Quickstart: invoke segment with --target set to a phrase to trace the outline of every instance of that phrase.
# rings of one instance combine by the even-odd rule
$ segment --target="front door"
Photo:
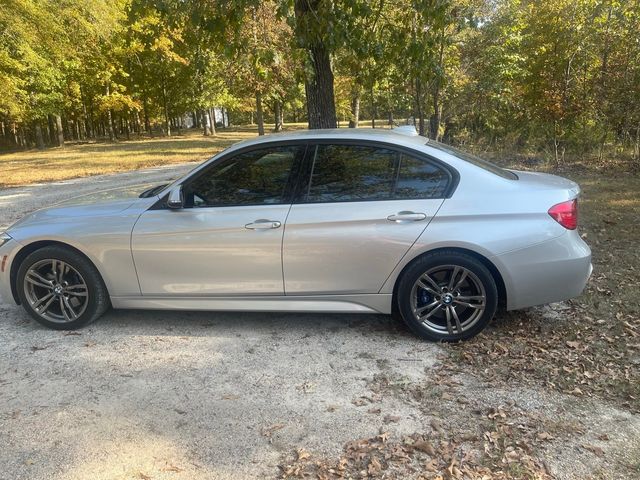
[[[287,221],[283,247],[283,266],[286,295],[339,294],[377,294],[385,281],[402,258],[425,229],[443,202],[451,180],[449,172],[432,162],[386,146],[323,143],[309,146],[309,173],[305,192],[292,206]]]
[[[304,145],[283,145],[282,146],[258,147],[229,154],[183,183],[185,206],[181,209],[154,208],[144,213],[134,227],[132,238],[132,250],[143,296],[200,296],[264,294],[279,295],[284,294],[281,255],[284,226],[290,206],[294,167],[304,154]]]

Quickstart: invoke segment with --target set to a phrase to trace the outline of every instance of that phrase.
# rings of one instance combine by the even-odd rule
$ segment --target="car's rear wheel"
[[[48,328],[64,330],[79,328],[99,318],[109,308],[109,299],[107,290],[99,273],[93,264],[83,256],[71,249],[61,246],[48,246],[35,251],[28,255],[20,265],[17,276],[17,291],[24,309],[37,321]]]
[[[498,294],[495,281],[487,267],[474,257],[461,252],[446,250],[427,254],[419,258],[407,268],[399,282],[397,292],[397,308],[403,319],[413,332],[428,340],[449,342],[469,339],[482,331],[495,314],[498,302]]]

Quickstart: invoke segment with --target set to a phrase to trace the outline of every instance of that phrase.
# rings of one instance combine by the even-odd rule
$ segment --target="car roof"
[[[272,134],[261,136],[243,141],[235,145],[242,146],[246,146],[263,143],[296,140],[325,140],[329,139],[342,140],[365,140],[407,144],[424,145],[428,142],[427,138],[415,134],[401,133],[397,131],[388,129],[358,128],[344,128],[340,129],[329,129],[297,130]]]

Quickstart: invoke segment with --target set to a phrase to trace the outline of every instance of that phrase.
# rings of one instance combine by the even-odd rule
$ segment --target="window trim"
[[[218,205],[206,205],[198,207],[184,207],[184,210],[192,211],[208,208],[249,207],[291,205],[302,173],[302,167],[305,161],[308,151],[309,144],[308,140],[288,140],[284,141],[276,141],[259,143],[236,149],[222,155],[202,168],[192,173],[180,183],[180,187],[183,189],[203,176],[208,174],[212,169],[217,167],[222,163],[236,156],[255,151],[281,147],[286,147],[297,146],[302,150],[301,154],[296,156],[291,168],[283,196],[283,201],[278,203],[262,203],[240,204]],[[166,204],[168,197],[168,193],[157,201],[149,210],[165,209],[169,209]]]
[[[450,198],[456,189],[460,179],[458,171],[444,162],[425,153],[412,148],[376,140],[338,139],[316,139],[308,141],[304,159],[298,178],[297,187],[292,202],[294,204],[319,204],[398,201],[417,200],[434,200]],[[412,199],[400,199],[396,198],[380,199],[361,199],[326,201],[307,201],[308,197],[315,159],[315,152],[318,145],[339,145],[369,147],[375,147],[392,151],[398,154],[406,154],[418,160],[426,162],[444,171],[449,177],[448,183],[442,196]],[[397,177],[394,181],[394,190],[397,183]],[[398,169],[396,175],[400,174]]]

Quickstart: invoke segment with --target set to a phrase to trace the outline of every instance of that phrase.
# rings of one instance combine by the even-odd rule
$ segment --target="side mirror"
[[[170,191],[169,196],[167,202],[167,207],[171,209],[179,209],[183,208],[184,204],[184,197],[183,193],[182,186],[177,186]]]

